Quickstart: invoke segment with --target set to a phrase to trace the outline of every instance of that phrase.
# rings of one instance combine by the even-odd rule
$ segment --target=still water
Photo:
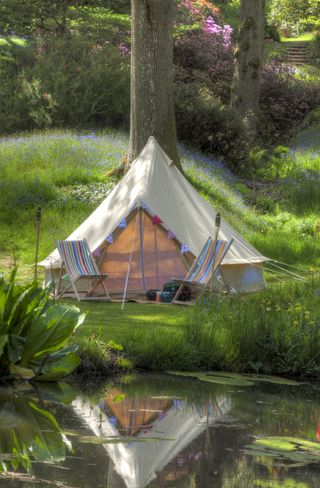
[[[25,487],[96,488],[164,488],[169,487],[180,488],[312,488],[320,487],[320,392],[317,387],[308,385],[287,385],[257,381],[249,382],[237,378],[218,378],[218,382],[207,382],[196,379],[165,375],[129,375],[114,383],[107,383],[94,392],[84,392],[65,384],[53,385],[0,387],[0,487]]]

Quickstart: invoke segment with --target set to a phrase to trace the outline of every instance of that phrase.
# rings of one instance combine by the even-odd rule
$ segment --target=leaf
[[[41,399],[46,399],[52,401],[59,402],[65,405],[68,405],[76,398],[77,394],[76,390],[69,384],[64,382],[50,382],[46,383],[42,382],[37,384],[37,392],[41,397]]]
[[[296,466],[306,465],[312,463],[320,463],[320,445],[315,442],[303,439],[291,437],[267,436],[269,437],[257,438],[253,444],[246,446],[245,452],[249,455],[270,457],[293,463]]]
[[[116,350],[122,351],[123,350],[123,346],[119,344],[118,344],[112,340],[110,340],[106,345],[107,347],[111,349]]]
[[[29,380],[33,378],[34,378],[35,374],[32,369],[19,366],[20,365],[13,364],[11,363],[9,367],[9,371],[10,375],[12,375],[18,378],[23,379]]]
[[[202,381],[207,381],[215,383],[228,385],[233,386],[252,386],[256,382],[265,382],[283,385],[294,386],[298,386],[302,384],[294,380],[290,380],[286,378],[264,375],[254,375],[233,373],[223,372],[194,372],[190,373],[174,372],[169,372],[169,374],[173,374],[177,375],[195,377]]]
[[[118,403],[124,400],[126,396],[125,394],[119,394],[115,395],[112,401],[114,403]]]
[[[265,382],[282,385],[293,386],[298,386],[303,384],[302,382],[298,382],[294,380],[289,379],[275,376],[261,375],[250,375],[247,377],[251,379],[254,381],[261,382]]]
[[[193,373],[175,372],[169,372],[170,374],[189,377],[199,379],[200,381],[231,386],[237,386],[242,387],[247,386],[251,386],[255,383],[245,378],[238,378],[228,374],[229,373],[223,374],[207,373],[191,372]]]
[[[25,344],[25,338],[17,335],[9,334],[8,337],[7,349],[8,351],[8,357],[11,363],[15,363],[19,361],[23,352]]]
[[[21,365],[25,365],[33,358],[38,358],[46,353],[54,352],[62,346],[74,331],[76,327],[82,323],[86,314],[80,314],[78,307],[56,304],[48,308],[47,312],[34,320],[27,334],[25,348],[21,358]]]
[[[80,359],[78,355],[74,352],[70,352],[58,359],[49,359],[45,364],[40,373],[36,375],[34,379],[37,381],[58,381],[60,380],[72,372],[80,363]]]
[[[0,360],[3,353],[6,343],[7,345],[8,338],[8,334],[5,334],[0,336]]]
[[[78,441],[82,443],[95,444],[110,444],[125,443],[125,444],[134,442],[143,443],[151,443],[161,441],[174,441],[174,438],[152,437],[145,437],[141,438],[137,437],[113,437],[91,436],[82,436],[78,438]]]

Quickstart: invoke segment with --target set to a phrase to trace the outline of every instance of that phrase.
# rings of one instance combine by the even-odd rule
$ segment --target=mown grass
[[[148,304],[126,303],[123,312],[120,303],[109,303],[81,302],[77,304],[82,312],[86,312],[87,316],[84,325],[78,329],[77,334],[80,337],[89,337],[93,334],[95,334],[105,341],[113,340],[122,344],[125,331],[131,331],[140,327],[147,331],[157,326],[172,330],[186,318],[187,311],[185,307],[176,307],[164,304],[159,305],[152,303]],[[76,302],[64,300],[65,302],[74,304]]]

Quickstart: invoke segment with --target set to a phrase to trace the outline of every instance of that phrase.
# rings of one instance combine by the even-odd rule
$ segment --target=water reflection
[[[196,380],[156,375],[143,375],[104,386],[102,393],[94,395],[77,391],[65,386],[43,386],[37,391],[29,387],[24,391],[11,388],[0,388],[0,460],[1,464],[0,485],[5,487],[36,486],[58,486],[62,488],[185,488],[315,488],[320,486],[320,464],[317,460],[318,426],[320,419],[320,405],[318,391],[306,386],[292,388],[274,385],[256,385],[246,388],[235,388],[225,385],[206,384]],[[299,453],[290,451],[288,456],[276,457],[273,452],[248,453],[248,448],[260,436],[292,437],[311,441],[313,462],[291,462]]]
[[[118,389],[113,389],[93,408],[89,401],[78,399],[73,402],[75,410],[93,432],[99,436],[122,438],[130,437],[130,443],[108,444],[103,445],[112,461],[110,465],[108,474],[109,486],[118,486],[114,473],[118,474],[122,479],[126,488],[144,488],[164,469],[171,460],[177,458],[178,465],[182,468],[187,463],[200,459],[203,453],[198,447],[192,449],[186,454],[181,454],[186,448],[218,419],[224,416],[231,408],[231,400],[223,396],[209,398],[203,403],[195,404],[185,399],[166,396],[147,396],[139,397],[123,395]]]
[[[68,449],[71,449],[71,444],[61,430],[53,414],[48,411],[46,407],[46,400],[41,400],[41,396],[35,390],[22,388],[19,389],[12,387],[5,388],[0,386],[0,471],[7,473],[11,471],[17,471],[21,468],[27,473],[32,473],[32,462],[39,462],[58,463],[64,460]],[[58,386],[55,391],[58,395],[59,391]],[[45,388],[44,392],[46,397],[47,390]]]

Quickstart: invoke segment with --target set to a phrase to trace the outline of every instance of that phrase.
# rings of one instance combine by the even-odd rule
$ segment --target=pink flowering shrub
[[[219,7],[213,5],[210,1],[206,0],[181,0],[178,4],[178,10],[180,15],[188,16],[194,21],[199,21],[203,22],[206,16],[214,16],[215,18],[219,18],[221,14]]]
[[[211,38],[211,41],[216,40],[222,41],[223,48],[227,50],[231,48],[232,40],[232,35],[233,31],[232,27],[228,24],[221,26],[215,22],[213,18],[209,16],[205,19],[204,24],[204,29],[203,27],[204,32],[210,36],[214,36],[215,39]]]

